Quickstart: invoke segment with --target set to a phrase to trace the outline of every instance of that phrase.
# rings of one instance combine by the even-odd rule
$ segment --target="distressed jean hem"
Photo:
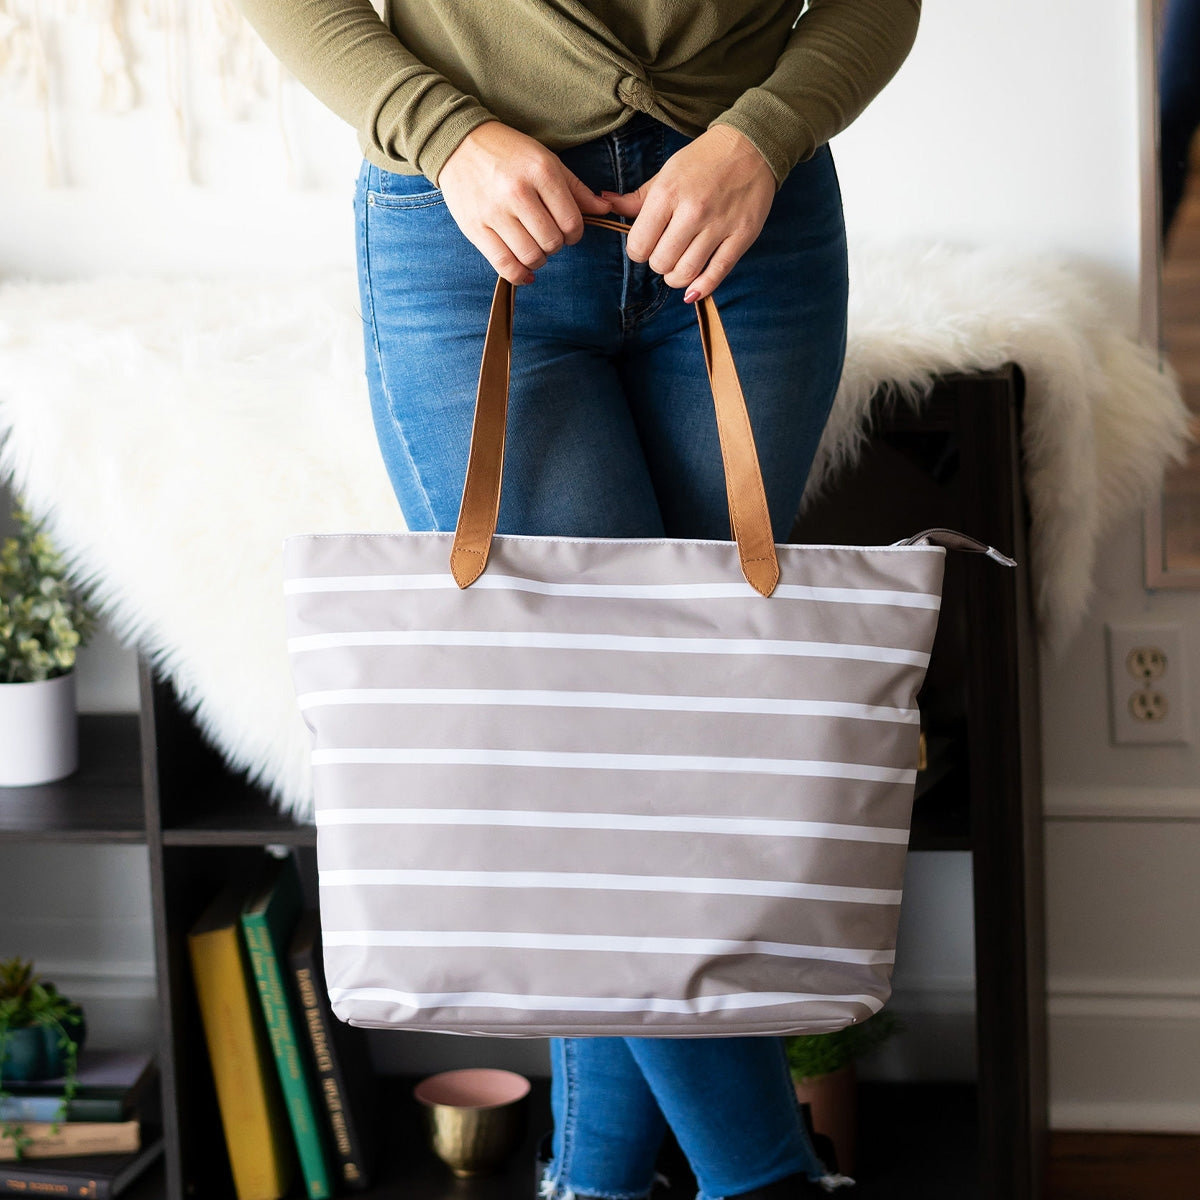
[[[549,1166],[543,1175],[538,1194],[541,1200],[580,1200],[584,1198],[598,1200],[648,1200],[654,1189],[653,1183],[649,1189],[637,1191],[578,1190],[553,1179],[553,1166]],[[667,1181],[661,1176],[656,1176],[655,1183]]]
[[[810,1182],[825,1192],[831,1193],[838,1190],[855,1186],[856,1180],[849,1176],[831,1172],[827,1172],[816,1176],[806,1176]],[[737,1200],[746,1193],[712,1195],[701,1191],[697,1193],[696,1200]],[[763,1187],[776,1180],[770,1180],[763,1183],[758,1184],[754,1187]],[[751,1188],[745,1190],[752,1191],[756,1189]]]

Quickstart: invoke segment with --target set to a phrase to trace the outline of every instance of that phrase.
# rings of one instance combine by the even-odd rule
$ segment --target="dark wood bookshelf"
[[[265,796],[258,805],[243,804],[235,811],[214,814],[210,822],[201,818],[163,831],[163,845],[175,847],[262,846],[281,844],[297,846],[316,846],[316,830],[313,824],[301,824],[280,815],[271,806]]]
[[[977,1088],[970,1083],[891,1083],[863,1081],[858,1086],[858,1128],[855,1200],[974,1200],[995,1194],[980,1176],[980,1135]]]
[[[915,799],[910,837],[909,848],[916,851],[954,851],[971,852],[969,777],[965,766],[960,763],[952,766]]]
[[[917,414],[883,405],[858,467],[835,482],[796,522],[791,541],[883,545],[932,526],[957,527],[1016,557],[1019,568],[1006,570],[979,555],[948,553],[941,619],[920,704],[932,754],[913,803],[912,849],[970,852],[974,880],[978,1085],[862,1084],[858,1200],[1040,1200],[1045,1156],[1046,1086],[1039,734],[1037,663],[1028,562],[1028,515],[1020,481],[1021,378],[1013,367],[994,372],[943,379]],[[311,899],[315,898],[315,827],[283,817],[265,791],[225,764],[166,682],[140,663],[141,714],[81,717],[81,769],[68,779],[36,788],[0,789],[0,842],[146,843],[148,849],[158,989],[158,1046],[166,1161],[127,1193],[131,1200],[233,1200],[232,1184],[186,951],[186,931],[228,876],[251,868],[269,844],[296,847]],[[395,1130],[379,1180],[362,1200],[529,1200],[533,1195],[533,1140],[548,1123],[545,1080],[534,1089],[529,1143],[505,1173],[487,1180],[457,1181],[426,1149],[407,1079],[382,1084],[381,1107]],[[693,1196],[685,1161],[669,1167],[674,1196]]]
[[[76,772],[61,780],[36,786],[0,787],[0,838],[5,840],[98,843],[142,843],[146,841],[140,768],[139,722],[136,714],[82,714],[79,719],[80,764]]]
[[[1038,658],[1030,573],[1030,516],[1021,476],[1023,379],[1012,365],[992,372],[943,377],[916,410],[880,397],[874,427],[855,468],[840,477],[800,514],[791,541],[887,544],[929,527],[949,527],[974,536],[1017,559],[1017,569],[1002,568],[979,554],[948,553],[938,629],[920,702],[926,729],[955,737],[954,768],[915,799],[911,846],[917,850],[965,850],[971,854],[975,927],[979,1153],[977,1175],[984,1200],[1037,1200],[1043,1193],[1047,1122],[1043,865]]]
[[[927,766],[917,772],[909,846],[910,850],[971,851],[969,775],[962,750],[964,734],[962,730],[945,734],[928,734]]]
[[[165,1165],[161,1159],[147,1170],[145,1174],[126,1189],[119,1193],[119,1200],[166,1200],[166,1182]]]

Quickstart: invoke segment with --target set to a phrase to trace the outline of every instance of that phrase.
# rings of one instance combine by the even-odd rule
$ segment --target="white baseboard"
[[[1100,1101],[1050,1101],[1049,1120],[1051,1129],[1059,1131],[1107,1131],[1200,1134],[1200,1103],[1175,1103]]]
[[[1200,822],[1200,789],[1192,787],[1147,787],[1135,786],[1047,784],[1044,789],[1043,808],[1046,820],[1112,820]]]
[[[88,1045],[109,1049],[152,1050],[157,1042],[157,1000],[154,962],[137,961],[96,963],[60,962],[40,959],[37,964],[39,974],[54,982],[59,992],[82,1005],[86,1020]]]
[[[1048,985],[1048,1014],[1051,1019],[1092,1019],[1143,1022],[1170,1021],[1200,1022],[1200,980],[1148,979],[1134,983],[1124,980],[1051,978]]]
[[[54,982],[61,993],[81,1002],[87,997],[109,999],[153,997],[157,987],[154,961],[110,961],[99,962],[59,961],[39,958],[36,962],[37,974]]]
[[[1050,1122],[1053,1129],[1153,1131],[1171,1133],[1200,1133],[1200,981],[1187,979],[1083,979],[1059,977],[1051,980],[1048,1014],[1050,1074]]]

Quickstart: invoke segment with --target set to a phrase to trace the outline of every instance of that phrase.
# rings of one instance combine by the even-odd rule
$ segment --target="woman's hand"
[[[515,284],[533,283],[533,271],[546,263],[548,256],[579,241],[584,229],[582,213],[606,215],[612,208],[581,182],[556,155],[534,139],[498,121],[489,121],[473,129],[445,162],[437,180],[447,206],[463,233],[484,255],[500,275]]]
[[[660,171],[634,191],[620,195],[602,191],[617,215],[636,218],[627,237],[627,252],[632,261],[647,262],[673,288],[688,288],[683,300],[690,303],[713,292],[761,232],[776,192],[776,178],[761,154],[744,134],[727,125],[715,125],[669,158]]]

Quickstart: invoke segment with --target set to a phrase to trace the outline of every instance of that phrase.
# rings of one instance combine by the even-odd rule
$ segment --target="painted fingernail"
[[[685,303],[692,303],[700,297],[700,291],[694,288],[689,290],[685,293],[684,300]]]
[[[535,279],[535,275],[532,273],[528,273],[525,277],[522,282],[525,284],[532,284]]]

